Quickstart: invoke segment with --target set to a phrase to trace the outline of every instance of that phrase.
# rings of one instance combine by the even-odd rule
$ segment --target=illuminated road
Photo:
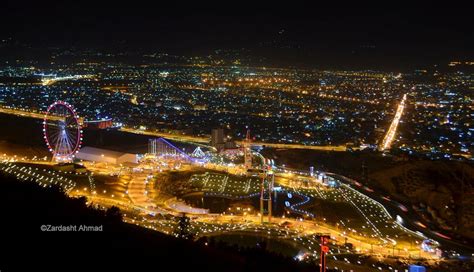
[[[409,231],[414,231],[418,233],[421,233],[428,238],[435,240],[441,243],[441,245],[467,252],[471,252],[474,251],[474,247],[468,244],[463,244],[444,235],[439,235],[439,232],[431,230],[425,225],[418,221],[420,216],[416,214],[411,207],[407,207],[391,199],[386,197],[382,194],[369,188],[354,180],[338,174],[326,172],[326,174],[337,178],[348,185],[352,185],[353,189],[358,191],[381,203],[384,203],[383,207],[395,217],[397,216],[403,219],[398,223],[405,228],[409,228]]]
[[[8,114],[13,115],[38,119],[44,119],[45,117],[45,113],[41,112],[35,112],[31,111],[14,109],[10,108],[6,108],[0,107],[0,113]],[[57,117],[58,119],[56,120],[62,120],[65,118]],[[53,119],[55,117],[51,116],[51,119]]]
[[[52,85],[57,82],[59,81],[74,80],[89,78],[91,78],[94,76],[92,75],[74,75],[74,76],[50,77],[43,77],[41,81],[42,85],[45,86]]]
[[[396,133],[398,125],[403,114],[404,108],[405,110],[405,105],[407,94],[404,94],[402,99],[398,107],[394,118],[379,148],[380,152],[390,148],[395,138]]]
[[[8,114],[13,115],[24,117],[39,119],[43,120],[45,117],[45,113],[43,112],[32,111],[15,109],[11,108],[6,108],[0,107],[0,113]],[[56,116],[52,114],[48,115],[48,120],[63,121],[64,121],[64,117],[60,116]],[[78,120],[82,123],[82,117]]]
[[[158,137],[162,137],[173,140],[183,142],[191,142],[200,144],[208,147],[209,142],[209,138],[205,137],[192,136],[188,135],[174,134],[142,130],[123,127],[124,128],[119,129],[124,132],[153,136]],[[346,151],[346,147],[343,145],[336,145],[320,146],[308,145],[294,144],[276,143],[260,142],[256,141],[251,143],[253,145],[257,145],[281,149],[307,149],[311,150],[334,151]],[[237,144],[242,145],[243,141],[236,141]]]
[[[204,144],[209,144],[209,138],[205,137],[191,136],[187,135],[175,134],[161,132],[145,130],[136,129],[124,127],[123,127],[119,130],[121,131],[129,133],[145,135],[157,137],[161,137],[176,141],[185,142],[190,142]]]

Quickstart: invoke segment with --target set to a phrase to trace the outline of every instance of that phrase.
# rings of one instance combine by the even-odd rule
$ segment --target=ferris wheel
[[[43,123],[43,131],[45,140],[50,152],[53,154],[53,160],[60,163],[65,162],[71,162],[81,146],[82,142],[82,130],[79,121],[79,117],[72,106],[66,102],[62,101],[57,101],[49,106],[46,112]]]

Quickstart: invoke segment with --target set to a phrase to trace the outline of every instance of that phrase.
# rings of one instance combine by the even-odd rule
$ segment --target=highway
[[[162,132],[153,131],[136,129],[130,128],[124,126],[124,127],[120,128],[120,131],[130,133],[150,136],[157,137],[161,137],[176,141],[185,142],[189,142],[203,144],[206,146],[204,147],[209,147],[209,138],[205,137],[194,136],[179,134],[174,134]]]
[[[45,117],[45,113],[43,112],[32,111],[20,110],[8,108],[0,107],[0,113],[8,114],[13,115],[24,117],[39,119],[43,120]],[[64,121],[64,117],[59,116],[49,115],[47,120]]]
[[[402,99],[401,102],[400,102],[393,120],[379,148],[380,152],[391,148],[391,146],[395,138],[396,133],[399,123],[404,111],[405,107],[407,94],[404,94]]]
[[[161,137],[173,140],[183,142],[188,142],[197,143],[209,148],[209,138],[205,137],[191,136],[190,135],[174,134],[159,132],[143,130],[121,127],[120,131],[137,134],[153,136],[157,137]],[[346,146],[342,145],[329,145],[325,146],[307,145],[296,144],[276,143],[254,141],[251,145],[258,146],[263,146],[275,148],[280,149],[306,149],[310,150],[333,151],[346,151]],[[237,145],[242,145],[244,141],[236,141]]]
[[[0,107],[0,113],[15,115],[17,116],[26,117],[38,119],[44,119],[45,115],[45,113],[41,112],[37,112],[31,111],[21,110],[9,108]]]
[[[52,77],[43,77],[41,81],[41,83],[43,86],[47,86],[52,85],[57,82],[59,81],[74,80],[89,78],[93,78],[93,75],[74,75],[72,76],[68,76],[56,77],[58,76]]]

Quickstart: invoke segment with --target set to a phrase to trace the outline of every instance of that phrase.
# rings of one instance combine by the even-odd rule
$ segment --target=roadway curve
[[[463,254],[471,254],[474,252],[474,248],[468,245],[460,243],[460,242],[443,238],[438,235],[433,231],[427,228],[423,228],[413,222],[419,221],[419,215],[410,207],[400,206],[401,204],[395,201],[383,198],[383,194],[363,185],[358,186],[355,180],[349,178],[335,173],[325,173],[337,179],[345,184],[350,185],[354,189],[363,194],[368,196],[373,199],[382,204],[394,219],[398,214],[403,220],[403,226],[413,231],[417,231],[431,239],[440,242],[443,248],[456,251]],[[401,209],[407,209],[405,211]]]

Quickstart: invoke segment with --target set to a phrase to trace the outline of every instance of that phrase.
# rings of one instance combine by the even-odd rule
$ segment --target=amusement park
[[[349,272],[352,266],[360,266],[363,271],[398,270],[411,264],[436,262],[451,252],[449,247],[462,248],[453,244],[450,239],[428,229],[421,223],[411,219],[406,207],[389,199],[385,200],[372,189],[351,178],[318,169],[318,164],[306,169],[290,169],[261,154],[261,145],[254,143],[250,128],[245,132],[246,137],[238,143],[228,143],[222,129],[214,129],[208,142],[177,141],[138,132],[143,152],[107,149],[86,145],[92,141],[85,136],[84,120],[68,102],[58,101],[50,105],[44,113],[42,124],[43,138],[50,155],[43,158],[12,157],[5,154],[1,157],[0,169],[23,180],[32,180],[44,187],[59,186],[72,198],[85,197],[92,207],[117,207],[122,211],[125,222],[147,228],[164,234],[207,244],[210,239],[225,243],[247,245],[265,241],[268,250],[292,258],[296,261],[314,264],[322,271],[338,269]],[[182,220],[186,218],[186,236],[182,235]]]

